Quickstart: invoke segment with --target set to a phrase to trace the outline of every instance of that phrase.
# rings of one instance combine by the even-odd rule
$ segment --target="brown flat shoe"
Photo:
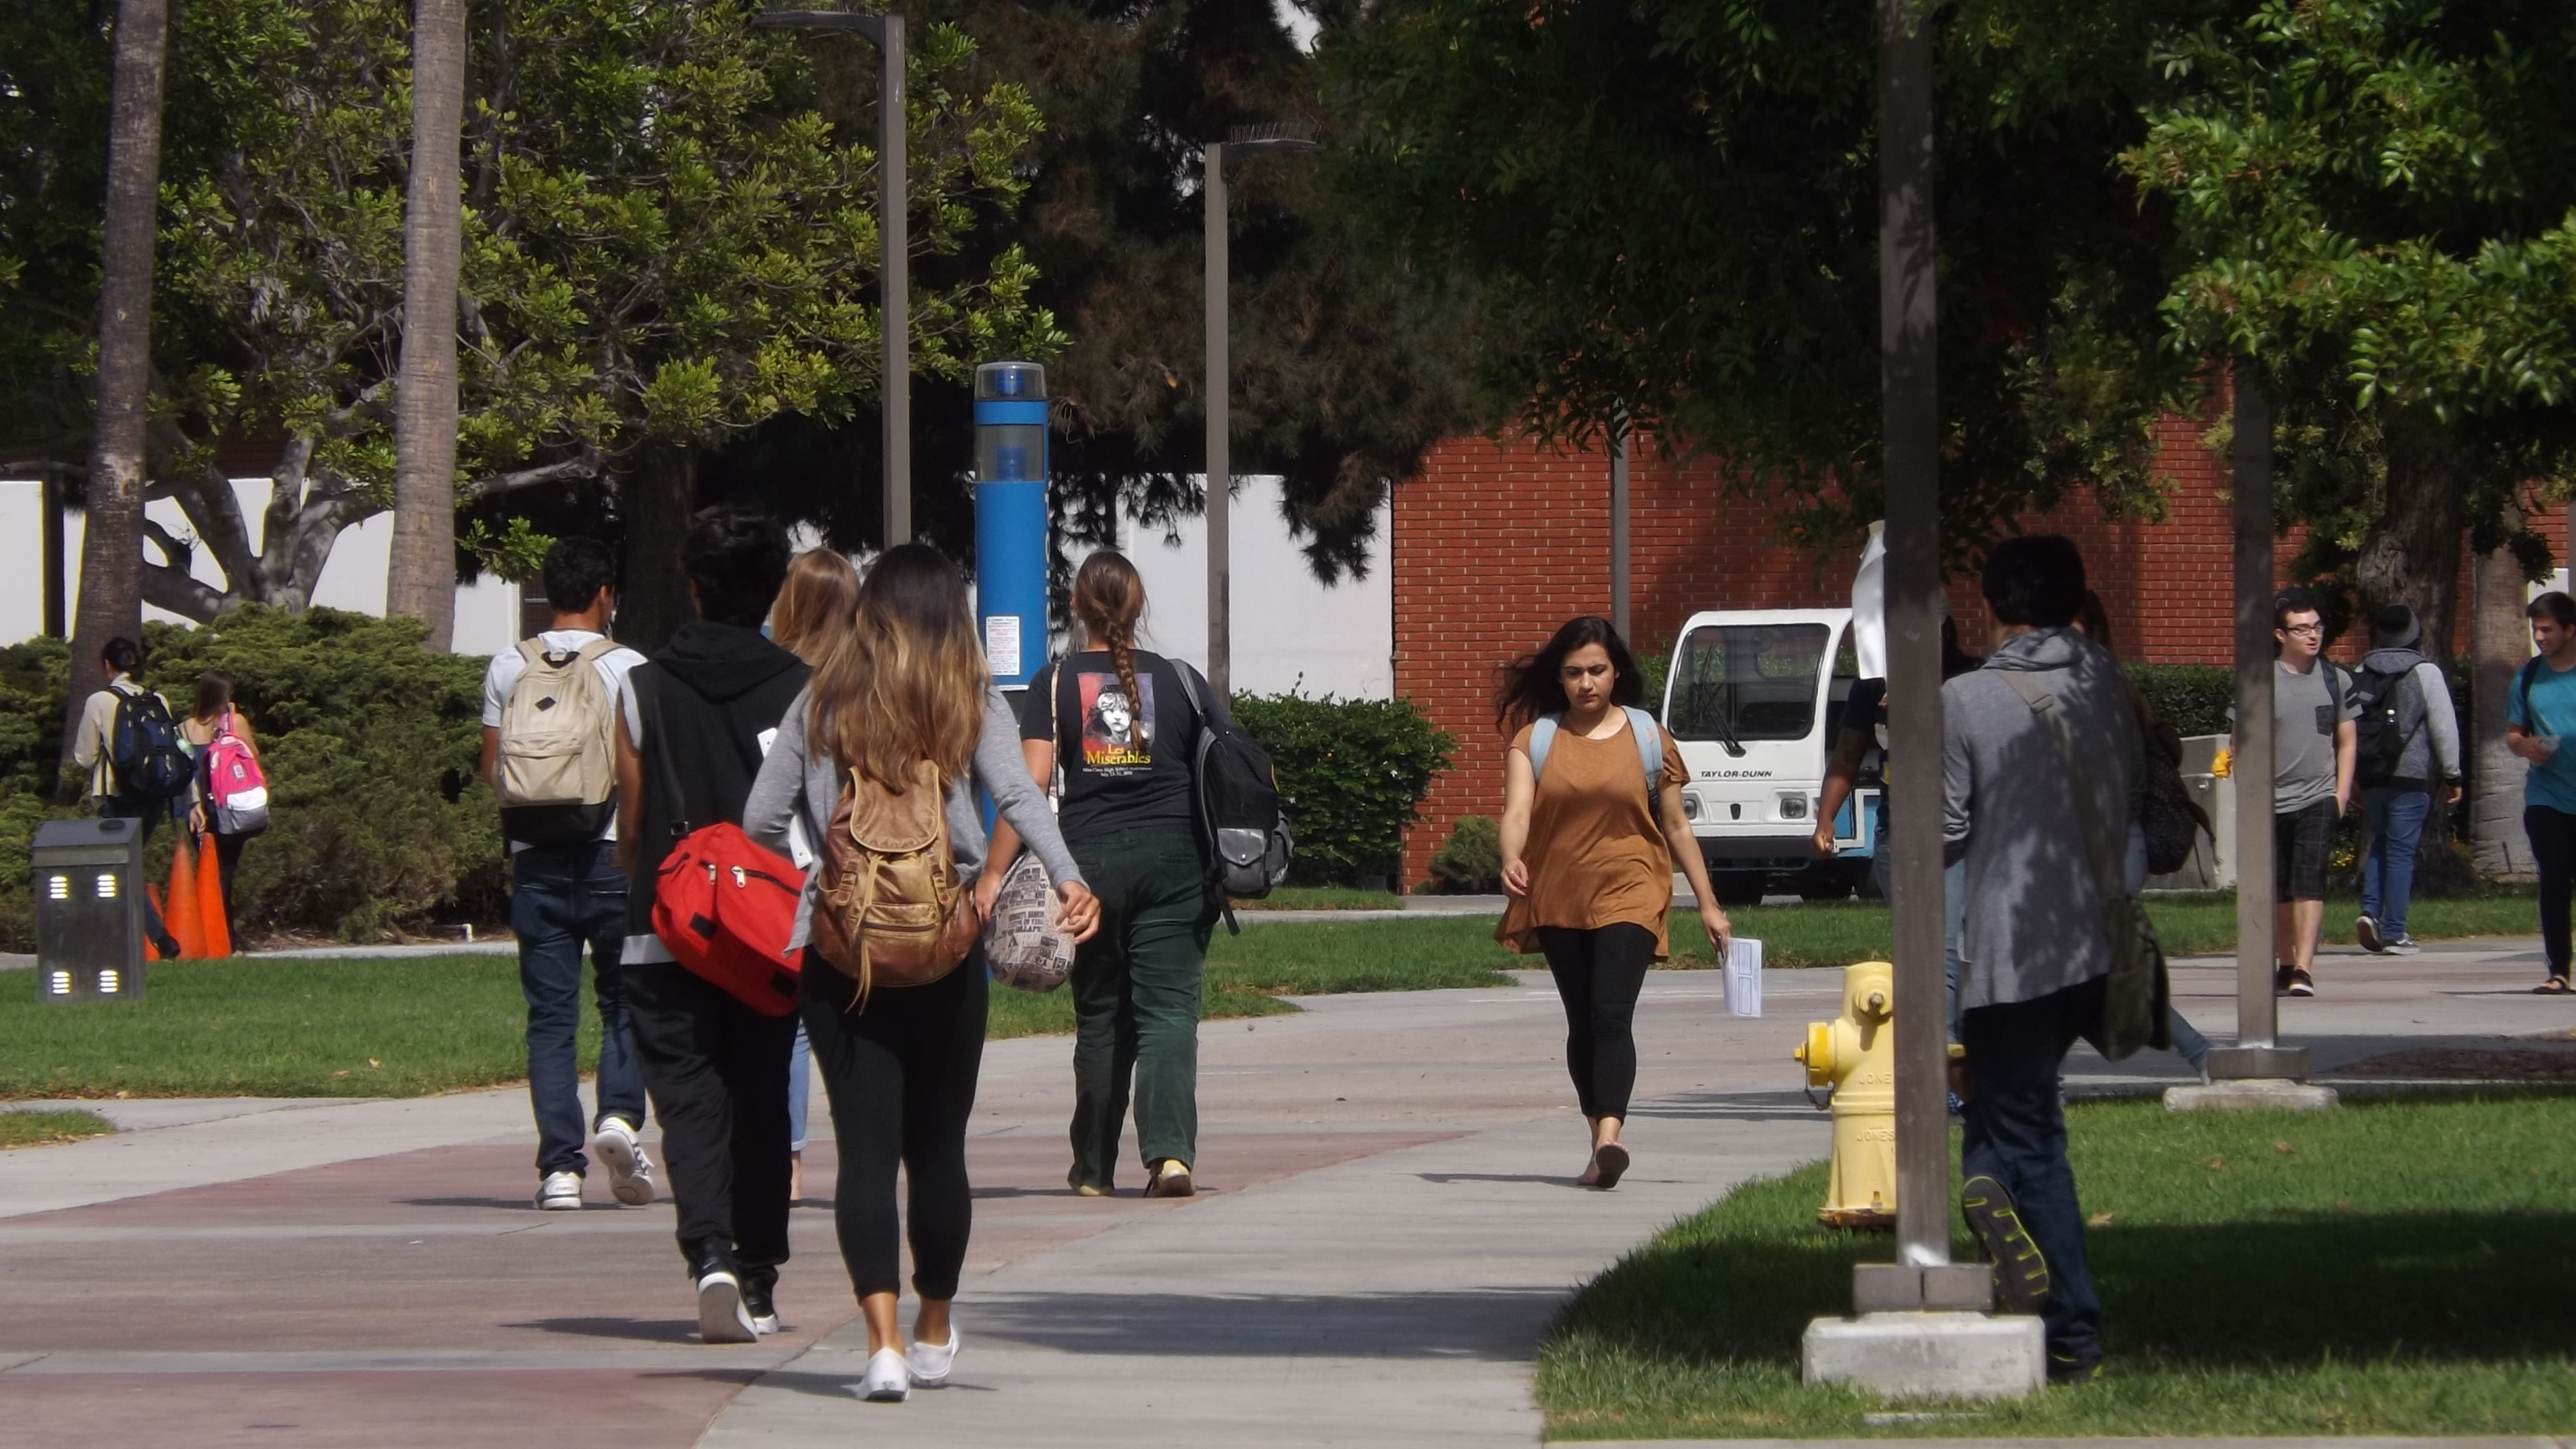
[[[1631,1163],[1631,1155],[1620,1143],[1612,1142],[1597,1148],[1594,1155],[1594,1161],[1598,1174],[1597,1180],[1591,1185],[1597,1190],[1607,1191],[1614,1188]]]
[[[1149,1198],[1185,1198],[1195,1196],[1189,1167],[1176,1159],[1165,1159],[1158,1163],[1144,1193]]]

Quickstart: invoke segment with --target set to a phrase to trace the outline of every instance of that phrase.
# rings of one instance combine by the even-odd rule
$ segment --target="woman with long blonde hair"
[[[1196,1129],[1195,1068],[1202,968],[1219,901],[1200,847],[1190,765],[1201,724],[1191,693],[1221,720],[1226,705],[1187,666],[1136,646],[1146,593],[1134,565],[1114,550],[1091,553],[1075,574],[1071,603],[1088,645],[1041,670],[1027,691],[1020,734],[1029,774],[1042,782],[1064,767],[1060,828],[1103,905],[1103,929],[1079,949],[1071,975],[1077,1023],[1070,1187],[1084,1197],[1111,1193],[1132,1078],[1134,1113],[1148,1196],[1192,1196]],[[992,883],[1018,846],[1007,829],[995,835]]]
[[[911,1387],[944,1385],[960,1342],[951,1314],[972,1221],[964,1147],[986,1029],[989,981],[979,948],[944,976],[916,986],[876,985],[853,998],[847,975],[810,948],[824,869],[811,871],[790,945],[805,949],[801,1013],[829,1095],[840,1161],[835,1207],[840,1246],[868,1327],[870,1355],[861,1390],[870,1399],[900,1401]],[[1097,906],[1057,833],[1051,811],[1020,763],[1008,708],[991,685],[957,568],[928,547],[907,544],[881,555],[858,590],[851,627],[828,640],[807,692],[789,708],[745,808],[744,829],[772,849],[785,845],[791,820],[821,843],[845,787],[899,794],[920,786],[925,763],[939,783],[953,863],[962,882],[975,883],[988,853],[973,791],[980,785],[1047,864],[1062,902],[1062,925],[1079,940],[1097,927]],[[909,1350],[897,1326],[902,1228],[894,1195],[898,1164],[909,1184],[909,1233],[920,1305]]]
[[[771,641],[795,654],[809,666],[819,666],[834,642],[848,634],[854,622],[861,579],[848,557],[832,549],[818,548],[795,554],[769,619]],[[811,1040],[800,1022],[790,1060],[789,1088],[791,1172],[789,1198],[792,1204],[803,1200],[802,1159],[808,1140]],[[789,854],[799,869],[810,870],[815,863],[810,841],[791,834]]]

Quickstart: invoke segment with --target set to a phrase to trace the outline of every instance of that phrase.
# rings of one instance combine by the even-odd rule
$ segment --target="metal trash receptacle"
[[[47,1000],[139,999],[144,995],[142,837],[140,820],[104,818],[48,821],[39,826],[31,849],[40,996]]]

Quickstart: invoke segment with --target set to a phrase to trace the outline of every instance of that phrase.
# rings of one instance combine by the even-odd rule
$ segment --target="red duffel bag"
[[[657,873],[652,919],[653,931],[683,966],[765,1015],[784,1016],[797,1010],[799,956],[788,949],[805,877],[789,861],[755,844],[739,827],[728,823],[703,827],[677,841]]]

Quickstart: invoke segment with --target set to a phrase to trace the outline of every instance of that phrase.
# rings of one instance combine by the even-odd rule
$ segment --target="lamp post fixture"
[[[1206,520],[1208,633],[1207,678],[1220,699],[1230,695],[1230,368],[1228,286],[1229,265],[1224,158],[1229,153],[1304,153],[1322,150],[1310,127],[1294,122],[1232,127],[1225,142],[1209,142],[1204,146],[1205,308],[1206,380],[1205,384]]]
[[[754,28],[851,32],[874,42],[880,58],[879,136],[881,261],[883,353],[881,391],[884,490],[883,547],[891,548],[912,539],[909,403],[908,241],[908,174],[906,144],[905,21],[901,14],[878,15],[833,11],[769,11],[750,19]]]

